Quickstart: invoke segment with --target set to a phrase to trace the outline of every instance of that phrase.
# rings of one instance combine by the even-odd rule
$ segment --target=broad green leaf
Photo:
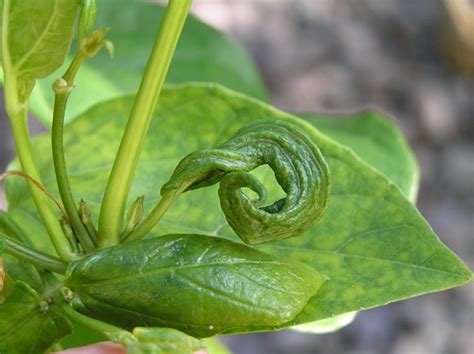
[[[280,260],[244,245],[217,238],[198,235],[167,235],[160,237],[130,242],[95,252],[89,256],[71,264],[66,275],[65,284],[75,292],[77,309],[92,317],[130,329],[140,326],[172,327],[197,337],[208,337],[230,329],[271,327],[280,325],[295,317],[326,280],[317,271],[303,264]]]
[[[9,28],[7,33],[9,54],[16,76],[28,80],[33,80],[45,77],[57,69],[64,62],[69,50],[76,16],[78,9],[78,0],[0,0],[1,16],[1,23],[7,25],[2,28]],[[10,10],[3,12],[3,8]],[[0,60],[4,54],[0,53]]]
[[[442,244],[429,225],[396,185],[356,156],[351,150],[328,138],[308,123],[254,100],[215,85],[195,85],[172,86],[163,92],[144,149],[130,197],[131,202],[141,195],[145,195],[147,211],[158,201],[160,187],[168,179],[179,160],[190,152],[207,147],[216,146],[231,137],[241,127],[258,120],[280,120],[292,122],[307,130],[315,140],[328,163],[332,181],[332,189],[327,210],[321,220],[308,231],[297,237],[256,247],[281,259],[296,260],[308,264],[329,278],[296,319],[284,325],[289,326],[333,317],[337,315],[382,305],[409,297],[462,285],[471,280],[471,273],[455,254]],[[65,138],[68,163],[75,196],[86,199],[96,216],[106,180],[132,101],[132,96],[97,105],[68,127]],[[159,235],[170,233],[196,233],[238,240],[227,224],[219,206],[217,188],[210,187],[187,193],[179,198],[152,234]],[[7,184],[7,196],[11,211],[37,217],[28,196],[27,188],[23,181],[11,180]],[[35,146],[48,189],[55,190],[47,137],[36,139]],[[264,182],[270,181],[271,174],[258,173]],[[269,188],[269,196],[275,191]]]
[[[300,116],[334,140],[348,147],[360,158],[398,185],[407,198],[414,202],[417,195],[419,183],[419,171],[416,159],[398,127],[391,121],[374,111],[364,111],[353,116],[338,116],[330,117],[322,115],[305,114]]]
[[[47,303],[43,301],[35,291],[24,282],[17,281],[13,292],[0,306],[0,353],[11,354],[34,354],[43,353],[60,338],[70,333],[71,328],[69,322],[65,319],[49,311]]]
[[[125,94],[136,92],[152,45],[164,12],[163,7],[139,0],[97,0],[98,12],[97,24],[111,29],[107,37],[114,43],[114,56],[112,60],[106,51],[102,51],[94,58],[86,62],[79,71],[76,82],[76,88],[70,99],[66,114],[67,121],[99,102]],[[261,79],[249,57],[239,45],[215,29],[203,23],[194,17],[189,16],[178,44],[166,83],[179,83],[193,81],[216,82],[260,99],[265,99],[266,95]],[[43,122],[49,125],[52,116],[53,94],[51,89],[53,81],[61,75],[66,68],[64,66],[49,78],[38,83],[31,98],[31,107],[35,115]]]
[[[399,128],[392,122],[375,111],[364,111],[352,116],[328,116],[313,114],[303,114],[299,115],[331,138],[351,149],[356,155],[398,185],[406,197],[415,203],[419,185],[419,171],[415,156],[407,144]],[[351,323],[355,318],[355,313],[351,312],[331,318],[297,326],[296,330],[311,333],[326,333],[335,331]]]

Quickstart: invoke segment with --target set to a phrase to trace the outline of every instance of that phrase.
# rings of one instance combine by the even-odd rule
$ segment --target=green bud
[[[60,219],[60,224],[63,231],[65,235],[69,241],[74,250],[77,252],[79,251],[79,245],[75,235],[71,224],[68,219],[65,218],[67,217],[62,217],[64,218]]]
[[[49,310],[49,305],[46,301],[42,301],[39,303],[40,311],[43,315],[44,314],[48,312]]]
[[[94,31],[90,36],[81,41],[80,46],[80,50],[82,54],[86,59],[94,57],[99,51],[101,48],[105,47],[110,53],[111,47],[113,51],[113,47],[110,41],[106,40],[106,36],[108,32],[108,29],[104,28],[100,29]]]
[[[61,226],[64,233],[69,240],[71,240],[75,239],[74,233],[71,225],[69,221],[64,217],[60,220],[60,222]]]
[[[144,214],[144,196],[140,196],[133,202],[128,211],[127,216],[127,221],[126,225],[125,232],[126,233],[132,232],[138,224],[142,221]]]
[[[61,293],[63,298],[66,302],[70,302],[72,301],[74,297],[74,293],[73,292],[70,288],[66,287],[62,287],[60,290]]]
[[[79,204],[79,211],[78,209],[79,215],[81,220],[84,225],[91,224],[92,222],[91,213],[89,208],[84,200],[81,200]]]
[[[56,79],[53,84],[53,91],[57,94],[66,93],[72,89],[70,85],[68,83],[64,78],[58,78],[60,79]]]
[[[78,210],[80,218],[87,231],[92,238],[92,239],[95,243],[97,240],[97,232],[94,226],[90,210],[85,201],[83,200],[82,199],[79,205],[79,210]]]

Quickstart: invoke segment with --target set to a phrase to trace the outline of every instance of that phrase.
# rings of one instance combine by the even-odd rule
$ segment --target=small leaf
[[[314,322],[306,323],[291,327],[289,329],[305,333],[313,333],[317,334],[330,333],[334,332],[348,325],[353,322],[356,317],[357,312],[351,312],[346,314],[342,314],[334,317]]]
[[[210,337],[212,338],[207,338],[202,340],[205,344],[206,349],[205,351],[209,354],[232,354],[232,353],[229,348],[226,347],[219,339],[215,337]]]
[[[274,258],[252,248],[223,239],[197,235],[168,235],[160,237],[126,243],[96,252],[79,261],[72,263],[67,273],[66,285],[77,293],[76,308],[89,316],[127,328],[142,326],[172,327],[197,337],[207,337],[226,330],[244,327],[276,326],[292,319],[318,290],[325,279],[313,269],[305,265]]]
[[[78,0],[0,0],[0,6],[2,10],[1,19],[2,24],[7,23],[2,27],[8,29],[8,46],[9,54],[16,76],[25,80],[33,80],[46,77],[58,68],[64,61],[69,51],[78,7]],[[6,6],[9,11],[2,11]],[[0,60],[4,55],[0,53]]]
[[[132,330],[133,337],[125,337],[123,343],[127,349],[127,354],[173,354],[177,353],[184,354],[191,354],[196,351],[204,348],[204,344],[197,339],[177,330],[170,328],[137,327]]]
[[[0,306],[0,353],[17,354],[36,354],[45,352],[50,347],[59,339],[71,332],[71,326],[68,320],[48,310],[48,306],[33,289],[23,282],[17,280],[13,292]]]

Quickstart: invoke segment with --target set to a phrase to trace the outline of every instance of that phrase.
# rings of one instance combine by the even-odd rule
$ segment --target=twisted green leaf
[[[170,179],[162,188],[161,193],[164,198],[168,195],[212,185],[220,181],[219,195],[222,209],[229,224],[245,243],[256,244],[283,239],[298,235],[306,230],[323,215],[328,200],[330,181],[328,167],[315,142],[300,128],[292,124],[273,121],[263,121],[245,127],[238,131],[236,135],[216,149],[205,149],[190,154],[180,162]],[[275,173],[275,177],[285,193],[286,197],[264,207],[267,195],[265,187],[257,178],[247,173],[262,165],[269,165]],[[252,200],[242,189],[248,188],[258,194],[258,199]]]

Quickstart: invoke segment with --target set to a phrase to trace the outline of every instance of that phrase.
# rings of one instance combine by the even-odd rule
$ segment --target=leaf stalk
[[[36,250],[25,245],[8,237],[2,233],[0,233],[0,239],[5,243],[6,247],[5,251],[13,256],[30,263],[40,268],[52,271],[57,273],[64,274],[68,265],[60,259],[47,254]]]

